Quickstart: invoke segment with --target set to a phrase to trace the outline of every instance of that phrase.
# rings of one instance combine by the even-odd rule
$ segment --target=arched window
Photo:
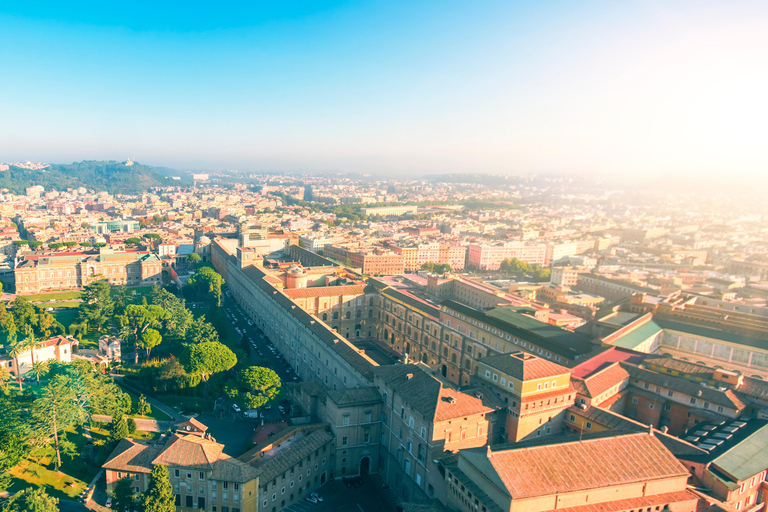
[[[455,364],[457,361],[457,357],[455,353],[451,355],[451,362]]]
[[[373,314],[373,310],[368,310],[368,318],[372,318]]]
[[[385,329],[384,334],[384,339],[387,340],[389,339],[389,331]]]
[[[327,313],[323,313],[322,315],[322,319],[323,321],[327,321],[328,320],[328,316]]]
[[[362,311],[361,310],[357,310],[356,313],[356,318],[361,318],[362,314]]]
[[[349,311],[347,311],[345,315],[345,319],[349,320],[351,317],[351,312]]]
[[[339,318],[339,314],[338,311],[334,311],[333,314],[333,319],[335,320]]]

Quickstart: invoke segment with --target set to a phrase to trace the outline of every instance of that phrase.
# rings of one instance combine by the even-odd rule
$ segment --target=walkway
[[[143,431],[160,432],[165,432],[171,428],[176,423],[172,421],[161,421],[149,419],[137,418],[133,418],[136,424],[137,430]],[[93,415],[91,419],[104,423],[109,423],[112,421],[112,417],[107,415]]]
[[[189,418],[180,414],[172,408],[166,405],[154,398],[145,395],[148,403],[170,416],[174,422],[179,422],[188,420]],[[138,395],[143,394],[125,381],[123,375],[110,374],[116,383],[124,389]]]

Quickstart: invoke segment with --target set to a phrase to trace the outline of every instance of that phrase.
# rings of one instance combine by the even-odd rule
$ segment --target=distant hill
[[[189,184],[184,174],[179,173],[181,181],[173,180],[157,171],[154,167],[136,163],[127,166],[125,162],[111,161],[84,161],[70,164],[51,164],[48,168],[41,170],[24,169],[11,165],[9,170],[0,172],[0,188],[6,188],[16,193],[23,193],[28,186],[41,185],[47,190],[62,190],[81,187],[113,193],[136,194],[145,192],[152,187]]]

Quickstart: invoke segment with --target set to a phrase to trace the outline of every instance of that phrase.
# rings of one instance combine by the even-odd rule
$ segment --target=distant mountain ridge
[[[182,180],[173,180],[165,168],[162,173],[154,167],[129,161],[124,162],[114,161],[85,161],[68,164],[52,164],[44,169],[27,169],[10,164],[8,170],[0,172],[0,188],[6,188],[15,193],[22,194],[28,186],[42,185],[47,190],[63,190],[80,187],[113,193],[136,194],[145,192],[152,187],[189,184],[189,180],[185,173],[176,173]]]

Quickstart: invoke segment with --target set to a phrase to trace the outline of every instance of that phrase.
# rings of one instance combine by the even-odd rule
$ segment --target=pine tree
[[[125,438],[129,435],[129,429],[124,417],[120,416],[121,417],[114,417],[110,425],[109,430],[109,435],[110,441],[115,442]]]
[[[147,489],[143,494],[141,500],[144,512],[175,512],[175,499],[167,468],[161,464],[155,465],[150,475],[149,482]]]
[[[110,509],[121,512],[132,512],[134,508],[134,498],[133,483],[130,477],[124,477],[118,481],[114,488],[113,494],[113,502]]]

